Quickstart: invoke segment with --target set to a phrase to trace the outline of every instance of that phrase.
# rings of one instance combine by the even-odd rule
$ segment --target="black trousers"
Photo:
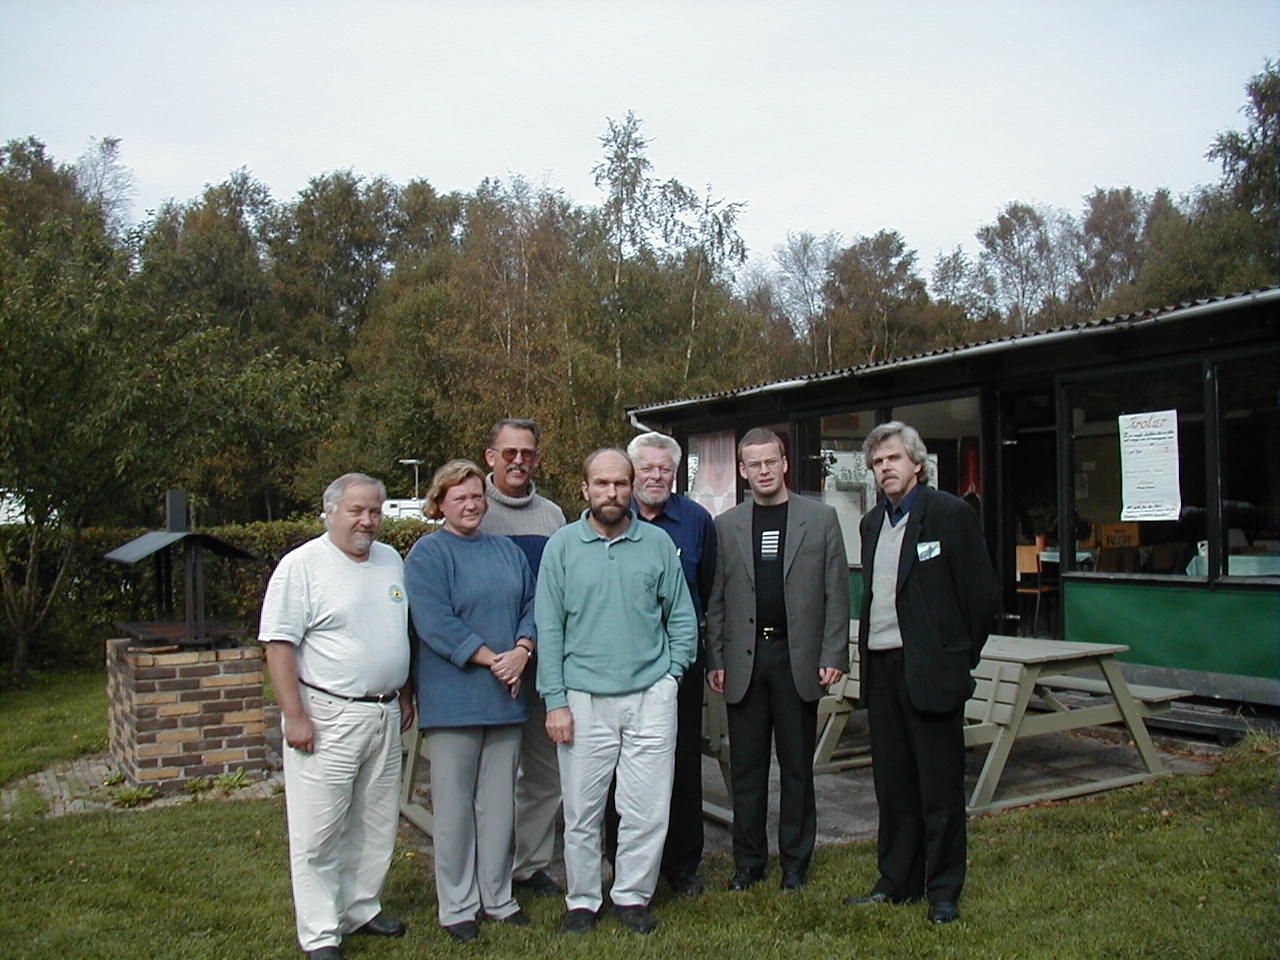
[[[704,845],[704,828],[702,808],[702,712],[705,676],[703,659],[700,655],[686,670],[680,682],[677,698],[677,734],[674,758],[674,775],[669,814],[669,825],[660,867],[662,876],[670,878],[696,873],[700,866]],[[617,845],[618,816],[614,800],[615,784],[611,784],[605,815],[605,847],[609,860],[613,861]]]
[[[906,685],[902,649],[870,652],[866,669],[867,700],[875,793],[879,808],[878,855],[880,876],[875,889],[895,899],[910,900],[927,896],[931,902],[958,900],[965,878],[967,831],[964,789],[963,709],[941,713],[922,712],[912,707]]]
[[[734,820],[732,834],[735,868],[762,874],[768,861],[767,816],[771,740],[777,756],[780,774],[780,817],[778,835],[779,860],[784,873],[807,873],[816,837],[816,805],[813,778],[813,756],[816,738],[817,701],[805,702],[796,690],[786,638],[758,642],[751,682],[741,702],[727,705]]]
[[[702,806],[702,709],[704,698],[704,664],[701,655],[686,671],[681,681],[677,699],[677,734],[669,825],[661,863],[661,874],[667,878],[697,873],[702,856],[704,843],[704,828]]]

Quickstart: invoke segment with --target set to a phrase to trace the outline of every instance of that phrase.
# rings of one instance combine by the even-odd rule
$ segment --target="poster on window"
[[[1118,417],[1122,480],[1122,505],[1120,521],[1177,520],[1181,510],[1179,460],[1176,409],[1124,415]]]

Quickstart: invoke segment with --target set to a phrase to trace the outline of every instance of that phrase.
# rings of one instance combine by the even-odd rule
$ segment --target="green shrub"
[[[140,528],[90,528],[82,531],[51,615],[31,646],[32,669],[70,670],[102,668],[105,640],[125,635],[118,624],[157,619],[154,564],[146,560],[132,566],[106,561],[103,555],[146,532]],[[318,517],[223,526],[199,530],[255,556],[253,561],[234,560],[205,551],[206,616],[241,629],[251,638],[256,628],[263,591],[274,566],[286,552],[321,533],[324,527]],[[415,541],[435,525],[415,519],[384,520],[381,538],[404,555]],[[14,564],[25,555],[26,529],[20,525],[0,526],[0,544]],[[184,586],[180,547],[174,547],[172,602],[175,620],[184,618]],[[66,540],[54,538],[36,575],[51,583],[56,552]],[[0,654],[7,663],[12,654],[13,636],[0,624]]]

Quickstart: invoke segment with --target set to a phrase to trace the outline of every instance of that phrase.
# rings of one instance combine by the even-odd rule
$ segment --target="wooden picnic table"
[[[1128,650],[1124,644],[1104,644],[992,635],[982,651],[982,663],[974,670],[980,688],[966,706],[966,745],[991,744],[969,802],[970,812],[982,812],[1016,805],[1075,796],[1140,782],[1166,772],[1145,725],[1144,717],[1167,711],[1173,699],[1189,695],[1191,691],[1128,685],[1115,656]],[[1112,723],[1123,724],[1146,770],[998,801],[993,798],[1016,739]],[[1074,707],[1060,696],[1065,691],[1105,695],[1108,699]],[[1079,676],[1091,672],[1101,674],[1100,678]]]
[[[987,747],[987,754],[967,806],[970,812],[986,812],[1012,806],[1091,793],[1146,780],[1164,772],[1164,767],[1142,719],[1168,710],[1173,699],[1190,695],[1190,691],[1127,684],[1115,657],[1129,648],[1121,644],[1103,644],[998,635],[990,636],[974,673],[976,690],[965,706],[965,747]],[[1028,737],[1112,723],[1123,723],[1143,763],[1143,771],[1041,792],[994,799],[1015,741]],[[851,671],[820,703],[814,773],[836,772],[870,764],[870,752],[864,743],[850,747],[839,743],[849,717],[860,703],[860,670],[856,643],[850,642]],[[704,722],[705,752],[718,759],[728,788],[729,748],[722,699],[709,693]],[[727,823],[732,812],[708,801],[703,812],[712,819]],[[1064,693],[1090,694],[1089,703],[1072,704]]]

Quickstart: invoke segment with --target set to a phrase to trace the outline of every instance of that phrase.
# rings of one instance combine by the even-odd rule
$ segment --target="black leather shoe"
[[[408,928],[404,923],[383,911],[380,912],[364,924],[350,932],[354,935],[370,935],[386,937],[402,937]]]
[[[339,947],[335,946],[326,946],[311,951],[307,951],[305,955],[308,960],[342,960],[342,955]]]
[[[513,913],[505,917],[498,918],[498,922],[519,927],[526,927],[530,925],[530,921],[522,910],[518,909]]]
[[[551,896],[559,895],[564,892],[558,882],[543,870],[537,870],[526,879],[513,878],[512,884],[515,888],[528,890],[537,894]]]
[[[594,911],[582,908],[568,910],[559,928],[561,934],[587,934],[593,930],[598,916]]]
[[[959,912],[957,904],[953,901],[941,901],[929,904],[928,917],[931,923],[942,924],[953,922],[959,918]]]
[[[806,880],[805,874],[798,872],[785,872],[781,882],[781,890],[789,892],[797,891],[806,884]]]
[[[756,883],[762,880],[764,875],[762,871],[755,871],[744,869],[740,869],[734,875],[729,884],[730,891],[744,891]]]
[[[443,929],[455,942],[468,942],[476,940],[478,936],[478,925],[474,919],[449,925],[444,925]]]
[[[620,924],[633,932],[644,934],[652,932],[659,923],[646,906],[641,905],[621,906],[614,905],[613,910]]]
[[[702,880],[695,872],[669,875],[667,881],[673,893],[682,896],[695,896],[701,894],[705,888]]]
[[[872,904],[896,904],[904,902],[896,899],[879,890],[874,890],[867,895],[844,898],[843,903],[849,906],[858,906]]]

